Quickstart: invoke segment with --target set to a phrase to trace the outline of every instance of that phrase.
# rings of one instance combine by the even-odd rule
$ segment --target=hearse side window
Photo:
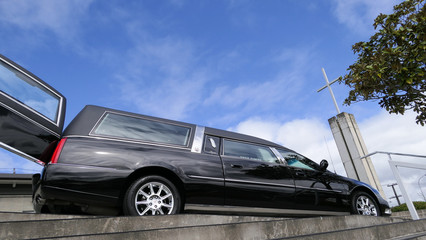
[[[1,61],[0,62],[0,92],[16,100],[21,104],[25,105],[43,116],[56,123],[57,121],[60,101],[60,97],[56,95],[43,86],[21,72]]]
[[[224,155],[229,156],[243,158],[253,160],[257,160],[267,162],[277,162],[277,158],[269,148],[269,147],[262,146],[246,143],[233,141],[224,139],[223,144],[224,142]]]
[[[103,119],[94,132],[94,134],[121,138],[125,138],[145,141],[164,144],[169,144],[183,146],[187,146],[188,144],[191,128],[150,120],[116,114],[108,113]]]
[[[287,163],[289,165],[288,166],[300,168],[311,170],[317,169],[319,168],[318,164],[317,164],[314,162],[301,155],[294,152],[281,149],[277,149],[283,157]]]

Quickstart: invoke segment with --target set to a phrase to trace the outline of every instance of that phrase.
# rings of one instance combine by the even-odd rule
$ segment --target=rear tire
[[[367,193],[365,192],[355,192],[352,197],[352,202],[351,200],[352,208],[352,213],[355,214],[362,215],[379,216],[381,215],[379,207],[373,197]]]
[[[123,213],[126,215],[132,215],[136,216],[141,215],[163,215],[176,214],[180,212],[181,204],[181,198],[177,189],[174,184],[164,177],[153,175],[151,176],[147,176],[140,178],[131,184],[125,195],[123,205]]]
[[[40,187],[39,185],[35,186],[33,184],[33,189],[32,200],[33,208],[36,213],[48,213],[47,206],[42,203],[42,199],[40,195]]]

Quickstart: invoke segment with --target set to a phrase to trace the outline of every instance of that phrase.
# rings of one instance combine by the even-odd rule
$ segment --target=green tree
[[[423,126],[426,122],[426,84],[425,80],[426,72],[425,64],[426,60],[426,11],[425,0],[407,0],[394,7],[394,12],[388,15],[384,14],[380,14],[375,20],[373,25],[376,31],[368,42],[358,42],[352,46],[353,53],[358,55],[357,61],[347,69],[350,72],[340,79],[341,84],[343,82],[351,88],[349,95],[344,102],[345,105],[349,105],[354,102],[374,100],[378,101],[379,105],[390,113],[403,114],[407,110],[411,109],[417,113],[416,122]]]

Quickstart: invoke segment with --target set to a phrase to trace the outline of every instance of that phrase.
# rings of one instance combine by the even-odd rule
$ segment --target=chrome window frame
[[[0,61],[1,61],[15,70],[19,72],[27,77],[31,80],[33,81],[43,88],[51,93],[59,99],[58,103],[58,107],[56,113],[56,121],[53,120],[46,116],[40,112],[26,105],[17,99],[10,95],[0,90],[0,94],[5,97],[6,97],[16,103],[28,110],[32,112],[58,127],[59,127],[61,121],[63,116],[61,114],[63,107],[64,97],[58,94],[53,90],[35,78],[24,71],[16,67],[16,66],[0,56]]]
[[[90,131],[88,135],[94,137],[106,139],[123,141],[127,142],[140,143],[157,146],[167,146],[177,148],[189,148],[193,141],[191,141],[194,130],[192,126],[191,126],[163,121],[142,116],[137,116],[129,114],[119,113],[111,111],[105,111],[98,120],[94,126]],[[187,140],[186,145],[172,144],[164,143],[160,142],[148,141],[139,139],[123,137],[112,136],[108,135],[96,134],[95,131],[106,117],[109,114],[118,115],[127,117],[134,118],[166,124],[187,128],[190,131],[186,139]]]
[[[267,163],[272,163],[279,164],[276,162],[271,162],[265,161],[261,159],[256,159],[244,158],[236,156],[225,155],[225,142],[226,140],[250,145],[263,147],[270,150],[272,154],[272,156],[275,156],[276,160],[281,161],[271,148],[270,146],[260,144],[249,142],[222,137],[222,147],[220,152],[220,156],[237,159],[243,159],[247,160],[256,161]]]
[[[284,158],[281,154],[277,149],[273,147],[269,147],[271,150],[275,155],[278,159],[282,165],[287,166],[288,166],[288,165]]]

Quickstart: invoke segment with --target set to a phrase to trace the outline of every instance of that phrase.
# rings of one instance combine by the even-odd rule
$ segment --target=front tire
[[[132,215],[136,216],[141,215],[166,215],[180,213],[181,199],[179,193],[175,185],[165,178],[160,176],[153,175],[151,176],[147,176],[140,178],[131,184],[125,195],[123,206],[123,211],[125,215]]]
[[[381,216],[380,211],[378,205],[372,196],[367,193],[363,192],[356,192],[352,197],[352,213],[355,214],[364,215],[377,216]]]

